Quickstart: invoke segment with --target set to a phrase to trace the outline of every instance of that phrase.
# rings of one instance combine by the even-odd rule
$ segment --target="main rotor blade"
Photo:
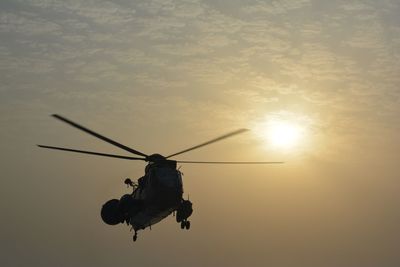
[[[211,144],[216,142],[230,137],[244,132],[249,130],[247,129],[241,129],[234,131],[216,138],[201,144],[195,146],[184,150],[173,154],[166,157],[167,158],[169,158],[177,155],[182,154],[195,149]]]
[[[141,160],[146,161],[146,159],[144,158],[133,157],[125,156],[110,154],[96,152],[80,150],[72,149],[67,148],[50,146],[42,145],[37,145],[38,147],[50,149],[65,151],[80,153],[95,155],[109,157],[124,159],[131,160]]]
[[[140,156],[146,157],[149,156],[139,151],[133,149],[108,138],[97,133],[74,122],[66,118],[56,114],[53,114],[52,116],[72,126],[89,134],[102,140],[120,148],[127,151]]]
[[[179,161],[178,159],[177,163],[183,163],[200,164],[282,164],[285,162],[249,162],[251,161],[246,162],[228,161]]]

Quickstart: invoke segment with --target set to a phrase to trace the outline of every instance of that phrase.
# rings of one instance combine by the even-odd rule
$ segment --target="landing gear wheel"
[[[137,239],[137,234],[136,232],[133,236],[133,241],[135,242]]]
[[[186,225],[185,221],[181,221],[181,225],[180,223],[181,229],[184,229]]]
[[[190,224],[191,226],[190,221],[186,221],[185,226],[186,230],[189,230],[190,228]]]

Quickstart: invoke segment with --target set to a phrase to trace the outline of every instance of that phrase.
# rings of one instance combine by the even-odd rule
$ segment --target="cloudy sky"
[[[1,154],[0,205],[2,213],[0,225],[0,266],[116,266],[134,264],[141,266],[317,266],[326,267],[349,266],[399,266],[400,185],[398,164],[400,149],[400,4],[398,0],[365,1],[285,0],[277,1],[245,0],[182,1],[162,0],[131,1],[127,0],[1,0],[0,5],[0,143]],[[124,154],[118,150],[49,117],[53,113],[61,114],[143,152],[169,154],[239,128],[247,128],[251,131],[218,144],[182,155],[179,159],[202,160],[284,160],[286,164],[277,166],[183,166],[185,190],[195,204],[191,231],[182,231],[172,217],[139,234],[139,241],[133,245],[129,228],[122,226],[111,227],[103,224],[99,216],[99,209],[104,202],[128,192],[122,182],[125,177],[137,178],[143,174],[144,164],[43,150],[34,146],[38,143]],[[269,138],[270,121],[286,122],[296,127],[301,133],[290,147],[274,146]]]

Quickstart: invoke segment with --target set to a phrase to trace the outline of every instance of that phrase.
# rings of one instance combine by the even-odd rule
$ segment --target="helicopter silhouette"
[[[132,194],[125,194],[119,199],[111,199],[104,204],[101,209],[101,217],[104,223],[111,225],[116,225],[124,222],[134,230],[133,241],[137,241],[137,232],[153,225],[159,222],[173,213],[182,229],[190,229],[191,224],[188,219],[193,213],[192,201],[183,199],[183,190],[182,173],[177,167],[177,163],[208,164],[278,164],[284,162],[225,161],[201,161],[171,160],[170,158],[219,141],[244,132],[249,130],[245,129],[239,129],[195,146],[186,149],[166,156],[159,154],[154,154],[148,155],[132,148],[128,147],[76,123],[60,115],[54,114],[52,116],[57,119],[106,142],[140,157],[136,157],[119,155],[52,146],[42,145],[37,146],[43,148],[101,156],[130,160],[143,161],[148,162],[145,168],[145,174],[134,183],[130,178],[126,178],[124,182],[127,186],[132,188]]]

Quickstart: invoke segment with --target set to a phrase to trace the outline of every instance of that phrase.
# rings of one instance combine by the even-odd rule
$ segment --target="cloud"
[[[290,11],[302,8],[311,4],[309,0],[292,1],[286,0],[280,0],[278,1],[272,1],[268,2],[260,1],[255,1],[255,4],[250,4],[242,9],[251,14],[260,14],[264,13],[278,15],[286,13]]]
[[[122,6],[116,3],[109,1],[96,1],[90,0],[88,1],[72,0],[63,1],[59,0],[31,0],[27,2],[31,5],[48,11],[53,10],[53,11],[64,15],[77,16],[88,19],[91,22],[101,25],[107,25],[122,24],[130,22],[136,12],[132,7],[126,6]]]
[[[178,96],[200,103],[206,101],[253,110],[252,116],[270,111],[279,106],[285,105],[287,109],[298,109],[299,104],[310,110],[324,109],[339,113],[335,119],[340,120],[344,116],[351,116],[354,123],[358,123],[358,116],[378,107],[375,117],[393,118],[392,113],[398,110],[399,56],[399,25],[395,23],[395,13],[392,0],[379,5],[357,1],[342,3],[336,2],[322,6],[309,1],[252,1],[237,3],[197,1],[140,1],[136,2],[33,0],[21,3],[19,8],[8,8],[0,13],[0,33],[5,41],[0,48],[1,61],[0,66],[5,81],[23,88],[21,77],[40,92],[44,86],[52,87],[62,95],[78,93],[88,95],[95,91],[98,95],[114,88],[130,95],[147,95],[154,97],[168,93],[171,97]],[[11,92],[8,98],[17,96]]]
[[[18,33],[26,35],[41,35],[48,34],[59,35],[61,28],[58,24],[41,18],[34,14],[27,13],[19,14],[7,12],[0,12],[0,32],[5,33]]]

